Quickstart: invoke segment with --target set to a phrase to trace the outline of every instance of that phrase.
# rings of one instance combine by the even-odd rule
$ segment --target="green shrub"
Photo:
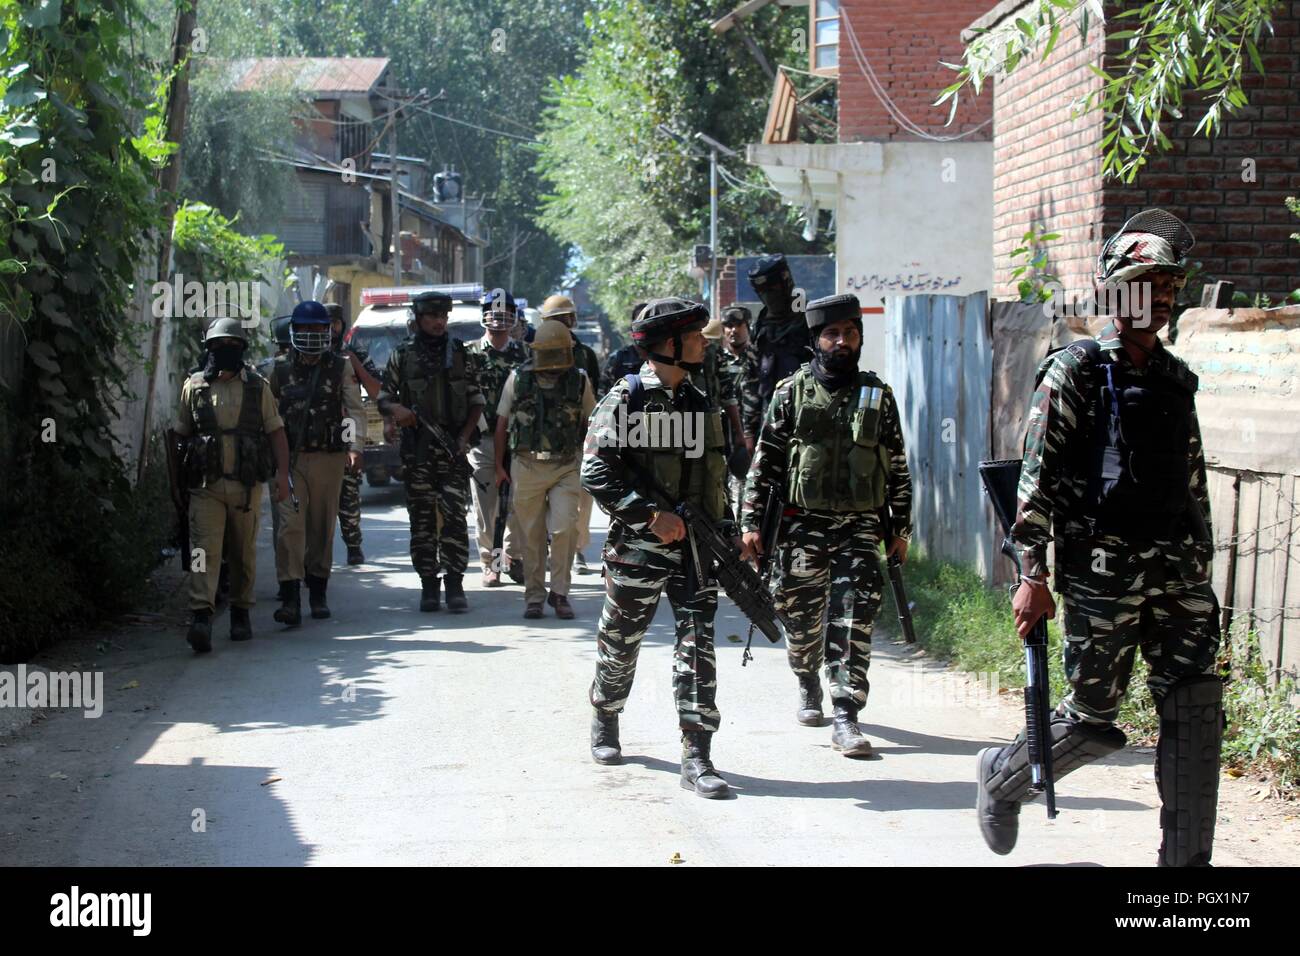
[[[75,629],[94,624],[137,605],[147,592],[147,580],[174,532],[173,512],[167,489],[164,456],[159,449],[139,486],[132,488],[123,477],[110,488],[97,487],[86,472],[70,469],[57,454],[38,454],[32,461],[39,474],[13,474],[17,467],[10,464],[4,483],[11,491],[0,506],[0,664],[20,661]]]
[[[926,651],[968,673],[995,673],[1002,688],[1023,688],[1025,677],[1022,646],[1016,637],[1009,595],[1002,589],[990,589],[972,569],[926,558],[915,551],[905,565],[904,579],[911,602],[918,641]],[[1296,679],[1286,674],[1272,686],[1260,653],[1258,633],[1235,627],[1220,658],[1224,673],[1230,676],[1225,688],[1225,709],[1228,723],[1223,746],[1224,768],[1267,774],[1283,794],[1293,795],[1300,791],[1300,710],[1295,705]],[[1154,704],[1146,683],[1150,668],[1137,653],[1128,692],[1121,704],[1118,722],[1133,744],[1154,744],[1160,726]],[[1058,622],[1049,622],[1049,656],[1053,701],[1059,701],[1067,690],[1061,663],[1061,638]],[[888,631],[897,614],[888,587],[879,618]]]

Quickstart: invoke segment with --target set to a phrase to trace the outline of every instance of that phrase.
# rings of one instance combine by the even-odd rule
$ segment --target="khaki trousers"
[[[257,484],[251,490],[232,480],[222,479],[212,486],[192,489],[189,505],[190,543],[189,606],[191,610],[214,610],[223,554],[227,555],[230,578],[230,602],[233,607],[250,608],[255,603],[254,590],[256,571],[256,542],[263,486]]]
[[[562,462],[538,461],[524,454],[512,458],[513,509],[519,520],[523,557],[526,603],[543,603],[547,596],[546,575],[548,560],[548,532],[550,590],[566,597],[569,591],[581,491],[578,458]]]
[[[300,503],[296,511],[290,498],[276,505],[279,512],[279,533],[276,542],[276,564],[278,581],[303,580],[306,575],[327,579],[332,568],[334,531],[343,476],[347,463],[347,452],[301,452],[292,470],[293,490]]]

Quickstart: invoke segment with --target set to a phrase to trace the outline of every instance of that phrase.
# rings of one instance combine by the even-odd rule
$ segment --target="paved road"
[[[64,712],[18,734],[0,752],[0,859],[31,863],[118,864],[665,864],[677,853],[685,864],[1151,864],[1158,837],[1149,754],[1127,753],[1077,773],[1061,786],[1059,821],[1048,825],[1039,806],[1025,809],[1020,850],[1006,859],[988,853],[974,829],[972,760],[979,747],[1011,737],[1019,718],[1015,707],[929,665],[912,662],[903,646],[878,638],[865,726],[880,754],[874,761],[850,761],[829,749],[829,728],[807,729],[794,722],[795,688],[781,649],[757,638],[753,663],[742,669],[740,645],[725,638],[744,629],[729,602],[718,620],[719,702],[724,722],[713,755],[738,796],[726,802],[703,800],[678,787],[678,743],[671,693],[671,616],[662,606],[641,654],[638,679],[623,724],[625,767],[596,767],[588,757],[586,692],[594,667],[594,628],[601,602],[600,576],[574,576],[576,622],[524,622],[521,587],[479,590],[477,576],[468,577],[471,614],[419,614],[400,488],[365,489],[365,566],[336,570],[330,586],[333,618],[288,632],[273,624],[273,564],[264,527],[254,641],[240,646],[227,641],[225,615],[216,622],[214,654],[195,659],[172,624],[132,628],[113,637],[93,664],[107,670],[108,710],[99,721]],[[49,666],[81,664],[96,652],[72,643]],[[1222,848],[1215,862],[1245,862]]]

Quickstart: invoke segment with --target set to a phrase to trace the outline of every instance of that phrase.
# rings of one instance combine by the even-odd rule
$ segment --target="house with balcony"
[[[744,42],[773,78],[773,92],[761,141],[747,145],[746,160],[759,167],[788,203],[802,210],[811,227],[834,216],[836,239],[836,290],[858,294],[864,310],[864,362],[867,367],[884,368],[884,296],[920,293],[968,294],[990,289],[994,269],[989,239],[993,217],[991,95],[965,99],[950,125],[947,108],[931,105],[954,76],[942,63],[961,59],[963,30],[989,7],[985,0],[749,0],[712,24],[719,42]],[[808,9],[807,62],[771,65],[745,31],[745,21],[771,3]]]
[[[265,161],[293,166],[299,187],[281,221],[272,230],[285,245],[290,268],[297,272],[302,290],[330,289],[327,297],[344,305],[350,317],[359,313],[362,289],[399,284],[438,284],[481,281],[486,237],[482,233],[482,201],[460,195],[447,207],[435,200],[435,180],[427,160],[398,153],[396,163],[378,147],[390,142],[392,104],[398,97],[387,58],[342,57],[288,58],[271,57],[232,60],[221,63],[232,90],[287,88],[303,95],[305,110],[295,122],[291,139]],[[395,275],[394,250],[400,250],[400,275]],[[393,181],[397,186],[397,220],[394,224]],[[397,117],[399,138],[403,118]]]

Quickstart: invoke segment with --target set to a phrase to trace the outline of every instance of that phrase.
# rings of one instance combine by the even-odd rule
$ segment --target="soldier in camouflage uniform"
[[[1071,689],[1051,718],[1054,779],[1125,746],[1125,735],[1114,725],[1138,649],[1151,668],[1147,683],[1161,718],[1155,768],[1164,837],[1157,861],[1162,865],[1209,865],[1212,850],[1223,717],[1222,684],[1214,672],[1219,636],[1216,599],[1208,581],[1212,542],[1205,464],[1195,410],[1196,375],[1163,347],[1156,334],[1170,320],[1174,298],[1185,279],[1185,257],[1194,240],[1184,224],[1163,210],[1147,210],[1132,219],[1102,247],[1096,282],[1101,293],[1123,289],[1128,293],[1097,339],[1079,341],[1044,361],[1030,409],[1018,493],[1018,514],[1010,535],[1021,565],[1022,579],[1013,604],[1021,637],[1043,616],[1054,617],[1055,607],[1047,581],[1047,546],[1055,543],[1056,588],[1065,600],[1063,666]],[[1029,770],[1024,732],[1010,746],[982,750],[978,758],[978,819],[985,842],[998,854],[1009,853],[1017,841],[1019,807],[1028,794]]]
[[[733,449],[729,465],[729,490],[736,512],[740,512],[745,481],[762,421],[763,411],[758,385],[758,365],[757,354],[749,341],[750,309],[734,303],[722,311],[724,358],[729,362],[735,385],[741,422],[740,431],[745,454],[741,456],[739,446]]]
[[[646,359],[644,351],[633,342],[613,352],[607,357],[605,366],[600,375],[598,392],[601,398],[608,393],[615,383],[626,375],[637,373]],[[634,322],[646,304],[645,302],[636,302],[631,309],[630,321]]]
[[[291,454],[292,484],[299,502],[279,501],[280,526],[275,549],[281,604],[273,618],[291,627],[301,624],[300,583],[306,581],[312,618],[330,617],[325,594],[332,565],[334,528],[343,476],[348,467],[356,468],[361,460],[364,413],[356,377],[350,362],[330,349],[330,319],[323,304],[309,300],[294,307],[290,332],[292,349],[275,360],[268,380],[285,426]]]
[[[606,597],[597,632],[597,669],[589,696],[594,709],[591,738],[593,760],[604,765],[622,762],[617,721],[631,690],[640,644],[665,590],[672,606],[676,629],[674,689],[683,743],[681,786],[709,799],[727,795],[728,786],[711,764],[710,741],[721,720],[715,704],[716,688],[713,623],[717,605],[717,589],[700,583],[683,521],[646,492],[652,479],[672,501],[690,501],[719,524],[724,533],[736,534],[726,499],[722,428],[719,413],[689,377],[702,369],[707,309],[677,297],[650,301],[632,327],[633,340],[649,354],[634,388],[629,380],[618,381],[596,408],[588,428],[581,482],[613,520],[605,549]],[[668,437],[660,427],[649,443],[640,425],[682,424],[691,415],[703,439],[688,449],[683,428]]]
[[[486,433],[470,454],[470,463],[473,470],[471,487],[476,515],[478,549],[484,587],[500,587],[502,570],[506,571],[518,584],[523,582],[518,516],[512,510],[504,531],[501,554],[494,553],[494,535],[498,511],[501,504],[501,490],[495,475],[495,440],[498,406],[504,384],[512,371],[528,360],[528,349],[521,340],[512,339],[511,332],[517,325],[513,299],[502,290],[494,290],[494,294],[484,298],[482,322],[486,330],[485,335],[468,346],[471,362],[485,399]],[[493,307],[498,300],[502,308]]]
[[[356,468],[350,467],[345,473],[340,494],[338,516],[341,533],[347,550],[347,563],[352,566],[364,563],[361,526],[361,491],[362,469],[359,464]],[[348,328],[342,305],[328,302],[325,307],[331,319],[332,343],[333,350],[348,357],[360,385],[372,399],[378,395],[380,387],[379,372],[370,359],[367,350],[358,342],[343,343]]]
[[[871,757],[871,744],[858,728],[857,715],[866,702],[873,622],[881,602],[883,583],[877,553],[882,534],[878,511],[888,502],[895,532],[886,552],[905,561],[910,537],[911,487],[899,417],[891,389],[872,372],[858,370],[862,336],[861,311],[856,295],[837,295],[810,302],[805,315],[814,343],[814,360],[778,385],[763,425],[745,489],[742,521],[747,547],[762,550],[761,530],[770,500],[784,508],[778,538],[776,601],[796,624],[787,636],[789,661],[800,686],[799,724],[819,726],[822,719],[822,692],[817,671],[825,661],[834,709],[833,747],[848,757]]]
[[[378,405],[382,415],[391,415],[403,430],[401,445],[411,531],[411,558],[422,584],[420,611],[439,611],[439,569],[443,575],[449,611],[463,614],[469,607],[463,591],[463,578],[468,562],[467,506],[469,494],[469,463],[464,459],[483,417],[484,398],[464,344],[446,333],[452,301],[449,295],[432,291],[417,295],[411,303],[416,325],[414,336],[395,349],[386,367]],[[454,447],[452,456],[442,449],[427,425],[440,429],[445,440]]]

